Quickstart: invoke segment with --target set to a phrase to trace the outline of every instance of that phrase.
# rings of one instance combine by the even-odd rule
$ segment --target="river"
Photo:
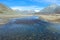
[[[12,19],[6,24],[1,27],[0,28],[0,40],[60,40],[60,32],[59,34],[60,28],[60,24],[55,24],[51,23],[39,18],[40,17],[34,16],[32,17],[20,18],[16,18]],[[58,30],[58,32],[56,31],[52,31],[56,29],[57,30]],[[49,30],[49,28],[50,28],[50,29]],[[52,29],[53,29],[53,30],[52,30]]]

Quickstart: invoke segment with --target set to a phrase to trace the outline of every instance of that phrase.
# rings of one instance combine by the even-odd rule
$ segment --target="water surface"
[[[26,17],[26,18],[15,18],[10,20],[8,23],[1,27],[0,27],[0,38],[1,40],[60,40],[60,33],[54,31],[51,31],[51,29],[48,29],[51,26],[53,25],[50,22],[44,21],[43,19],[41,19],[39,17],[36,17],[36,16],[35,17]],[[59,26],[56,24],[56,26],[58,26],[59,29]],[[54,27],[54,25],[53,26]],[[51,28],[52,28],[52,27]],[[57,27],[56,27],[57,28]],[[60,31],[60,30],[59,31]]]

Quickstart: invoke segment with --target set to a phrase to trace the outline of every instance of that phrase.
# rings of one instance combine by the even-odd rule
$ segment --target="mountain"
[[[33,10],[21,10],[17,9],[13,11],[17,12],[19,14],[33,14],[37,11]]]
[[[59,6],[55,9],[55,13],[56,13],[60,14],[60,6]]]
[[[13,13],[13,10],[10,8],[1,3],[0,4],[0,14],[9,14]]]
[[[37,13],[44,14],[59,14],[60,12],[60,6],[56,4],[51,4],[53,5],[48,5],[50,6],[46,7],[39,12]]]

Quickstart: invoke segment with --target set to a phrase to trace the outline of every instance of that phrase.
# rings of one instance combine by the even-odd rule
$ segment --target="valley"
[[[11,15],[5,14],[6,15],[0,14],[0,24],[4,24],[8,22],[10,19],[17,18],[27,17],[32,16],[37,16],[45,20],[45,21],[58,23],[59,21],[60,23],[59,19],[60,21],[60,14],[56,14],[48,15],[37,15],[27,14],[29,15],[25,14],[27,15],[17,14],[18,15],[14,14],[13,15],[9,14]]]

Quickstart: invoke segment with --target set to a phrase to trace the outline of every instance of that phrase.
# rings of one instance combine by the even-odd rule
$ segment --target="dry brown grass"
[[[4,24],[8,22],[10,19],[11,18],[18,18],[30,16],[36,16],[40,17],[45,20],[51,22],[60,22],[60,14],[55,15],[57,14],[51,15],[31,15],[33,14],[26,15],[18,14],[10,15],[6,14],[8,15],[4,14],[0,14],[0,19],[3,19],[1,20],[0,20],[0,24]]]
[[[4,15],[0,14],[0,19],[3,19],[1,20],[0,20],[0,24],[4,24],[8,22],[11,18],[18,18],[30,16],[34,16],[32,15],[23,15],[19,14],[15,15],[17,14],[13,15],[8,15],[2,14]]]
[[[58,15],[40,15],[42,18],[50,22],[60,22],[60,14],[56,14]]]

